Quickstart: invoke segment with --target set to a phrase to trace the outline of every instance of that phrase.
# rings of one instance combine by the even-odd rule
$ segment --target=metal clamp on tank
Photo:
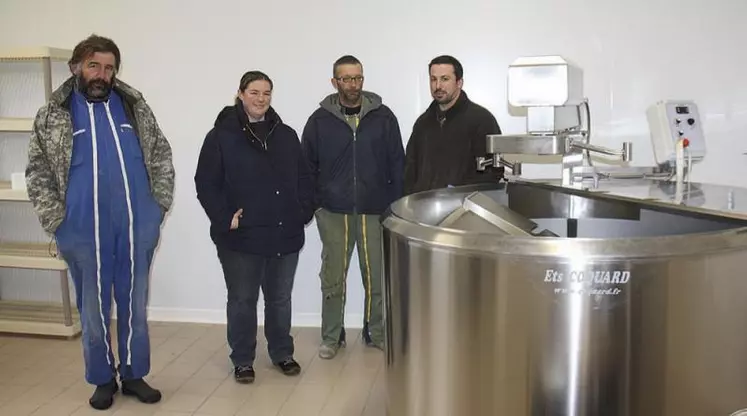
[[[616,157],[624,162],[632,160],[632,143],[626,141],[619,151],[591,144],[590,110],[588,100],[583,97],[583,78],[581,69],[559,56],[521,57],[508,67],[508,103],[513,107],[526,110],[526,134],[510,135],[495,134],[486,136],[487,153],[491,156],[477,158],[477,169],[481,171],[490,166],[509,168],[514,175],[521,175],[521,162],[511,162],[506,159],[507,155],[562,156],[562,175],[563,185],[573,185],[590,178],[595,180],[610,175],[592,166],[590,152]]]

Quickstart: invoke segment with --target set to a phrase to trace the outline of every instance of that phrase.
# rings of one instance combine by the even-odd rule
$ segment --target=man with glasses
[[[322,310],[322,342],[318,355],[324,359],[334,358],[340,347],[345,346],[344,316],[346,291],[346,278],[353,249],[356,245],[365,293],[364,316],[362,336],[367,345],[382,349],[384,336],[382,322],[382,256],[380,216],[390,204],[403,195],[404,150],[397,118],[377,94],[362,90],[364,81],[362,63],[356,58],[347,54],[334,62],[331,82],[337,92],[326,97],[308,120],[302,135],[303,147],[314,176],[316,188],[316,220],[323,246],[320,277],[323,297]]]

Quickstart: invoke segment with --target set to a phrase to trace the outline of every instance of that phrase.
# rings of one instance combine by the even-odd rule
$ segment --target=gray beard
[[[345,92],[341,91],[340,92],[340,101],[342,105],[349,107],[356,107],[361,100],[362,96],[362,92],[359,93],[358,96],[357,100],[353,99],[353,97],[349,97]]]
[[[94,80],[90,82],[85,81],[81,73],[81,75],[76,76],[75,87],[89,102],[101,102],[105,101],[109,98],[114,80],[113,77],[111,83],[107,83],[102,80]]]

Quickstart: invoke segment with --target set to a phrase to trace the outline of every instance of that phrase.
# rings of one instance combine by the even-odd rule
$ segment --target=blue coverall
[[[128,120],[122,98],[114,90],[107,101],[90,103],[76,90],[69,101],[73,125],[73,148],[66,199],[66,216],[55,233],[61,254],[68,264],[77,295],[77,305],[81,318],[86,380],[93,385],[107,384],[115,377],[117,368],[122,380],[143,378],[150,371],[150,349],[146,313],[151,260],[159,239],[162,211],[152,195],[140,145],[132,120]],[[119,368],[115,365],[109,328],[112,288],[117,307],[117,332]]]

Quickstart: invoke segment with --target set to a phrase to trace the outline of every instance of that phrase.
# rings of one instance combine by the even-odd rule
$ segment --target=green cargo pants
[[[371,339],[375,344],[383,345],[382,300],[382,232],[378,215],[363,215],[339,214],[320,209],[315,216],[322,243],[322,263],[320,275],[323,299],[322,304],[322,343],[326,345],[336,345],[340,340],[341,331],[344,327],[344,318],[348,270],[354,246],[357,246],[361,274],[365,292],[364,315],[364,325],[367,324]]]

